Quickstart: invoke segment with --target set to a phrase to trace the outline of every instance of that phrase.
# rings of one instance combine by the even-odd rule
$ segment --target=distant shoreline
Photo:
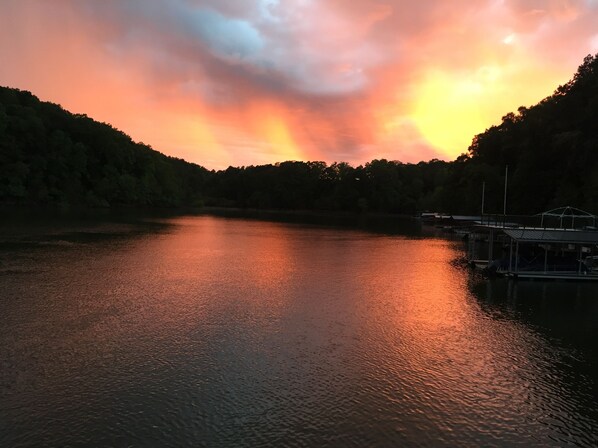
[[[352,218],[365,216],[375,218],[414,218],[413,214],[404,214],[368,211],[360,212],[325,210],[314,210],[306,209],[300,210],[278,209],[268,209],[233,207],[206,206],[200,207],[183,206],[173,207],[122,205],[116,205],[108,207],[91,207],[54,204],[38,205],[12,204],[0,204],[0,213],[17,213],[50,214],[54,215],[61,214],[65,215],[82,213],[104,215],[116,215],[120,213],[140,213],[173,215],[196,214],[205,214],[224,215],[228,214],[271,215],[306,216],[335,217],[341,217]]]
[[[47,221],[56,222],[65,222],[76,221],[92,223],[97,222],[122,222],[131,223],[166,219],[189,216],[209,216],[217,218],[280,223],[297,225],[359,230],[387,235],[406,234],[417,236],[421,234],[421,221],[410,215],[405,215],[371,212],[362,213],[341,211],[254,209],[215,207],[192,208],[188,207],[176,208],[126,207],[92,208],[71,207],[67,208],[19,206],[9,207],[0,205],[0,214],[7,225],[18,226],[25,222]]]

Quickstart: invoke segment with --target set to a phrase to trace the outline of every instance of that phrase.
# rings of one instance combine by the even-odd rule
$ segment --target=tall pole
[[[508,165],[506,165],[505,174],[505,179],[504,196],[504,200],[503,215],[507,216],[506,215],[507,195],[508,174]]]
[[[485,193],[485,182],[483,182],[482,189],[481,209],[481,219],[483,220],[484,209]]]

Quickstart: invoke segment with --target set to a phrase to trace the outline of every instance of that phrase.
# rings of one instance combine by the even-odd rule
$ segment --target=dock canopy
[[[567,206],[558,208],[541,213],[535,216],[541,216],[541,225],[544,225],[545,218],[555,218],[559,220],[559,227],[563,227],[563,220],[569,220],[572,228],[575,227],[575,220],[581,221],[587,224],[591,221],[593,226],[595,226],[598,216],[571,206]]]
[[[598,244],[598,231],[586,230],[562,229],[525,228],[517,228],[513,229],[504,229],[503,232],[514,240],[519,242],[550,243],[587,244]]]

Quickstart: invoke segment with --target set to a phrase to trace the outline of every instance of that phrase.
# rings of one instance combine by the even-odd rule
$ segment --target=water
[[[404,233],[398,223],[392,232],[205,216],[144,219],[4,221],[0,229],[0,446],[174,446],[244,447],[275,446],[595,446],[598,442],[598,324],[598,284],[488,281],[474,276],[455,262],[464,252],[462,243],[415,231],[412,221]]]

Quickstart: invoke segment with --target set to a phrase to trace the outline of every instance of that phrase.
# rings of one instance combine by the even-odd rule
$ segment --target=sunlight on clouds
[[[491,87],[492,80],[486,82],[482,79],[464,79],[456,74],[450,74],[439,72],[434,72],[429,74],[419,88],[412,117],[417,127],[428,142],[444,154],[450,157],[454,157],[465,151],[471,142],[472,136],[484,130],[486,123],[483,117],[483,95],[487,89]]]
[[[204,151],[211,154],[218,154],[221,159],[225,153],[216,138],[211,128],[204,123],[203,120],[198,117],[191,117],[179,123],[179,127],[181,135],[185,136],[186,144],[188,147],[195,148],[200,148]]]
[[[565,83],[569,74],[565,71],[560,72],[528,55],[522,53],[510,64],[488,64],[469,74],[458,71],[430,71],[422,78],[422,82],[414,88],[415,93],[410,115],[421,134],[434,147],[450,159],[466,152],[474,136],[482,132],[489,127],[500,123],[501,117],[521,106],[531,106],[546,97],[560,84]]]
[[[278,155],[280,160],[302,160],[301,153],[291,135],[288,128],[283,121],[275,117],[268,117],[264,122],[264,135],[274,152]]]
[[[598,7],[595,0],[525,0],[449,3],[440,1],[394,2],[327,0],[200,0],[103,2],[92,0],[20,1],[0,0],[0,62],[0,84],[30,90],[41,98],[107,122],[164,153],[213,168],[293,160],[347,161],[357,165],[381,157],[413,163],[435,157],[450,159],[466,151],[473,137],[521,106],[531,106],[552,93],[557,86],[568,81],[586,54],[598,52]]]
[[[504,38],[502,42],[506,45],[512,45],[516,40],[516,35],[514,34],[510,34]]]
[[[267,158],[281,161],[288,160],[303,160],[302,151],[293,136],[289,125],[284,118],[284,113],[279,107],[272,104],[260,104],[252,106],[253,128],[252,132],[257,140],[265,143],[265,150],[269,153]]]
[[[209,116],[204,112],[196,111],[175,111],[171,109],[169,112],[159,112],[153,113],[151,119],[147,124],[149,128],[144,131],[149,138],[145,142],[157,149],[167,145],[170,149],[169,154],[173,156],[197,163],[197,155],[201,154],[202,162],[213,166],[224,167],[228,164],[236,163],[230,155],[228,149],[221,144],[217,129],[209,120]],[[160,122],[160,126],[155,125]]]

